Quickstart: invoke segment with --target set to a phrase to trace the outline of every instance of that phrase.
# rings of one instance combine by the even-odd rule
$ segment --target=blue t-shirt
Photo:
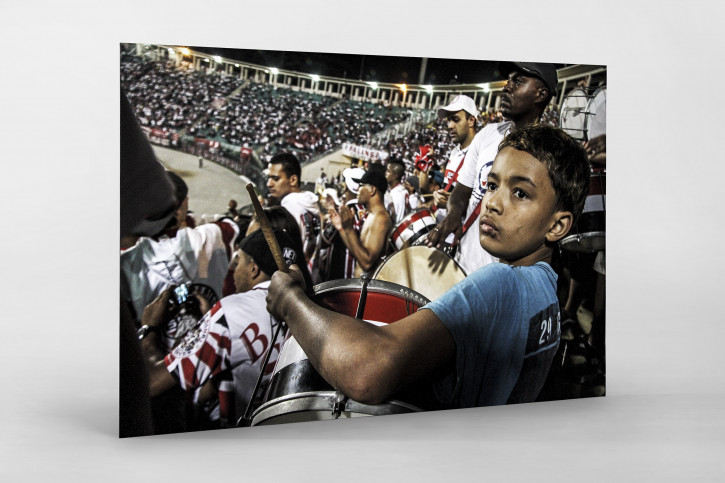
[[[456,371],[436,382],[436,395],[443,402],[458,407],[472,407],[534,401],[543,385],[560,340],[560,315],[556,289],[557,275],[547,263],[539,262],[532,266],[514,267],[499,263],[490,264],[474,272],[437,299],[423,307],[433,311],[453,336],[456,346]]]

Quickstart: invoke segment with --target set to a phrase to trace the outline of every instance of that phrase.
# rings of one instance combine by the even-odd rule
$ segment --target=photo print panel
[[[121,250],[120,429],[121,437],[406,413],[599,396],[605,395],[605,294],[606,66],[317,53],[121,43]]]

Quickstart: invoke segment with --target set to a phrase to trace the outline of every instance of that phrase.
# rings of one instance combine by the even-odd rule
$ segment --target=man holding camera
[[[164,290],[143,312],[141,335],[142,351],[149,364],[150,393],[151,398],[177,386],[188,391],[201,387],[211,379],[217,384],[219,392],[219,413],[221,426],[233,425],[249,402],[267,352],[273,342],[272,353],[264,370],[265,380],[269,378],[280,350],[282,334],[273,341],[273,335],[279,323],[266,309],[267,289],[276,266],[262,231],[258,230],[244,238],[240,244],[241,253],[234,275],[237,293],[223,298],[211,308],[168,354],[160,347],[158,333],[169,318],[168,307],[174,288]],[[303,263],[304,256],[296,251],[290,235],[285,230],[274,230],[287,265]]]

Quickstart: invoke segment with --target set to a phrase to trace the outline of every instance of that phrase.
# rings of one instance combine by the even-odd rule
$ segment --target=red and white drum
[[[401,250],[413,244],[434,229],[437,223],[434,214],[428,209],[421,209],[407,215],[393,230],[390,238],[395,250]]]
[[[288,333],[272,375],[264,401],[252,415],[252,426],[297,422],[407,413],[433,409],[433,398],[431,385],[413,385],[382,404],[374,405],[363,404],[348,398],[328,384],[314,368],[294,337]],[[370,279],[367,287],[362,318],[367,322],[379,325],[393,323],[415,312],[429,301],[411,289],[392,283]],[[355,317],[362,293],[362,279],[347,279],[327,282],[315,286],[313,299],[319,304],[336,312]]]
[[[436,299],[455,284],[465,279],[466,274],[462,267],[452,258],[441,250],[421,245],[406,248],[390,256],[378,268],[373,275],[373,279],[397,283],[413,290],[432,300]]]
[[[562,248],[576,252],[594,253],[605,249],[606,187],[606,171],[598,171],[591,174],[589,194],[586,199],[584,208],[576,223],[572,228],[569,235],[560,241]]]

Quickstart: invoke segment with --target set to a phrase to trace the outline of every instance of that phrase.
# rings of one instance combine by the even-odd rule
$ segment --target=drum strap
[[[463,165],[465,160],[466,154],[464,154],[464,155],[455,171],[452,175],[448,183],[444,188],[444,191],[449,192],[452,188],[453,183],[457,180],[457,177],[458,173]]]
[[[461,236],[463,236],[470,227],[472,224],[478,217],[480,213],[481,205],[482,200],[480,200],[476,206],[476,207],[466,221],[463,227]]]

